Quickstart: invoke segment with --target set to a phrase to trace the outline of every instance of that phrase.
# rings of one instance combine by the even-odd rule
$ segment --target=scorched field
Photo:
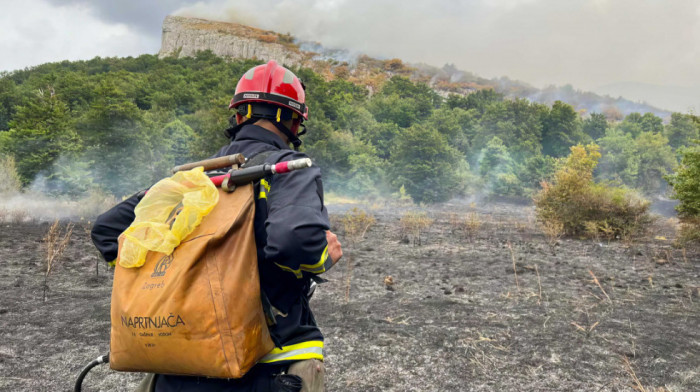
[[[534,220],[532,207],[500,204],[451,203],[429,210],[392,206],[360,206],[368,215],[362,216],[350,205],[331,206],[332,223],[344,246],[345,258],[324,276],[330,281],[320,285],[311,303],[326,338],[327,391],[700,391],[700,254],[697,249],[674,248],[672,223],[660,217],[646,237],[627,241],[585,240],[544,236]],[[68,391],[83,366],[109,349],[109,300],[112,274],[89,242],[87,222],[76,222],[67,248],[49,276],[45,301],[43,287],[46,265],[45,237],[51,223],[21,222],[0,225],[0,391]],[[139,375],[113,372],[103,365],[89,374],[83,386],[86,391],[130,391],[138,384]],[[371,215],[377,220],[364,232],[363,223],[371,223]]]

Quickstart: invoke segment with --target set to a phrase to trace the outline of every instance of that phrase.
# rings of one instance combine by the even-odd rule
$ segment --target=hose
[[[82,384],[84,379],[89,371],[96,366],[102,364],[109,362],[109,354],[101,356],[94,360],[83,369],[79,375],[76,381],[74,391],[77,392],[81,392],[82,388]]]

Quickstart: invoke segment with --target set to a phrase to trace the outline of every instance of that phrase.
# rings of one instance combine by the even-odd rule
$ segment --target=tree
[[[474,138],[473,149],[480,150],[494,137],[498,137],[514,155],[516,159],[522,159],[526,156],[539,153],[541,149],[542,127],[542,117],[547,115],[548,110],[545,105],[533,104],[524,99],[516,99],[494,103],[488,106],[481,119],[478,131]]]
[[[410,99],[416,102],[418,117],[426,117],[431,113],[433,109],[438,107],[442,104],[442,99],[434,90],[424,83],[415,83],[406,78],[398,76],[393,76],[390,80],[385,83],[381,90],[381,94],[387,96],[396,94],[402,99]]]
[[[340,192],[357,196],[378,195],[384,190],[382,183],[384,162],[378,157],[373,146],[358,139],[349,131],[333,130],[327,119],[322,119],[320,127],[325,128],[329,136],[319,139],[305,150],[309,155],[324,171],[324,183],[329,190]]]
[[[18,107],[12,121],[8,124],[12,128],[4,138],[0,148],[6,153],[14,155],[17,162],[17,171],[26,186],[39,172],[47,170],[63,154],[71,154],[80,150],[81,146],[80,139],[73,129],[71,120],[67,105],[58,98],[51,87],[37,91],[31,99],[24,105]]]
[[[598,140],[602,154],[602,158],[597,168],[597,178],[601,180],[611,180],[632,186],[636,185],[639,171],[640,158],[637,154],[637,150],[634,139],[631,134],[625,133],[621,130],[617,128],[608,129],[606,136]]]
[[[402,98],[397,94],[387,95],[381,95],[377,94],[369,100],[367,108],[373,115],[377,121],[387,123],[393,123],[403,128],[407,128],[416,123],[419,119],[419,113],[418,111],[420,104],[411,98]]]
[[[680,165],[672,175],[665,176],[669,183],[673,188],[673,197],[679,200],[680,204],[676,208],[681,218],[696,218],[700,217],[700,141],[695,140],[693,145],[684,148],[680,150],[681,160]]]
[[[680,202],[676,209],[683,224],[681,228],[679,242],[695,241],[696,242],[700,241],[700,140],[695,140],[691,146],[685,147],[680,149],[681,161],[680,165],[674,173],[665,177],[673,189],[673,198],[679,200]]]
[[[446,201],[451,198],[465,186],[467,176],[468,166],[457,150],[450,146],[443,135],[433,129],[419,125],[415,125],[403,132],[391,154],[390,174],[395,188],[403,186],[416,203],[426,202],[430,203]]]
[[[664,130],[663,124],[663,120],[659,117],[650,112],[646,112],[642,117],[641,122],[640,120],[641,127],[644,132],[658,133],[662,133]]]
[[[642,115],[639,113],[630,113],[618,126],[619,129],[625,133],[629,133],[632,137],[636,138],[643,132],[647,132],[658,133],[663,132],[663,123],[661,118],[656,116],[652,113],[646,113]]]
[[[589,118],[588,118],[583,121],[582,130],[585,134],[589,136],[592,140],[596,140],[604,136],[608,126],[607,120],[604,114],[600,113],[592,113]]]
[[[197,110],[195,113],[181,116],[179,119],[193,130],[195,135],[190,146],[190,152],[193,159],[204,159],[215,153],[220,146],[225,145],[228,141],[224,133],[225,129],[230,125],[229,121],[235,121],[235,119],[225,106],[221,105],[213,105],[210,108]],[[225,99],[221,99],[219,103],[223,103]]]
[[[524,163],[516,168],[516,176],[519,180],[524,194],[534,194],[539,188],[542,181],[550,181],[556,168],[557,159],[542,154],[538,154],[527,158]]]
[[[674,150],[678,149],[681,147],[689,145],[690,141],[699,138],[700,125],[694,121],[692,116],[679,113],[673,113],[670,122],[666,127],[665,134]]]
[[[433,128],[446,137],[449,144],[465,155],[469,152],[471,146],[471,142],[476,132],[477,123],[474,117],[475,111],[473,110],[468,111],[458,108],[451,109],[446,107],[442,107],[435,110],[429,118],[425,122],[426,126]]]
[[[610,129],[605,137],[599,139],[603,155],[597,170],[597,179],[617,181],[630,187],[636,188],[647,194],[662,192],[666,184],[663,181],[663,176],[669,173],[676,166],[676,160],[668,141],[661,133],[643,132],[635,139],[630,133],[624,133],[619,129]]]
[[[512,159],[507,149],[500,138],[494,136],[482,151],[479,161],[479,174],[485,182],[489,193],[507,196],[508,195],[515,196],[522,195],[523,191],[519,181],[515,175],[515,163]]]
[[[622,132],[629,135],[633,138],[635,138],[643,131],[641,123],[642,122],[642,118],[641,114],[637,113],[629,113],[621,123],[617,124],[617,128]]]
[[[14,82],[4,74],[0,72],[0,132],[9,130],[9,123],[14,115],[15,111],[15,107],[19,104],[21,98],[19,92],[19,90]]]
[[[585,142],[588,139],[581,129],[581,123],[573,107],[560,101],[556,101],[552,106],[551,110],[545,118],[543,122],[542,137],[542,147],[545,154],[556,157],[561,157],[566,155],[572,145]]]
[[[387,122],[383,123],[377,122],[370,112],[363,106],[352,106],[342,107],[341,120],[337,122],[339,128],[348,130],[362,141],[375,147],[377,156],[382,159],[388,159],[390,155],[390,150],[394,142],[394,138],[401,134],[401,128],[396,124]],[[311,143],[320,138],[312,125],[315,120],[311,119],[308,128],[314,130],[305,139]],[[332,128],[332,123],[327,124]]]
[[[106,190],[116,195],[128,194],[150,185],[152,174],[143,169],[150,163],[149,157],[153,141],[143,126],[143,116],[138,108],[117,85],[117,81],[109,78],[102,81],[95,87],[98,98],[91,103],[90,107],[76,125],[79,133],[86,146],[84,159],[91,163],[93,172],[99,184]]]
[[[668,139],[660,133],[649,132],[645,131],[635,141],[636,154],[639,158],[639,169],[637,179],[636,188],[647,194],[659,193],[663,191],[666,185],[663,179],[667,174],[671,173],[677,164],[676,159],[671,147],[668,144]]]
[[[479,115],[483,114],[488,106],[494,103],[503,101],[504,95],[496,92],[492,89],[485,89],[483,90],[479,90],[465,96],[461,96],[456,94],[450,94],[447,99],[446,106],[452,109],[459,108],[466,110],[475,109]]]

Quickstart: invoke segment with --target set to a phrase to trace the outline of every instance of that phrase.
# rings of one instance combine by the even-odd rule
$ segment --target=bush
[[[627,189],[598,184],[593,181],[593,172],[601,156],[596,145],[592,144],[585,147],[580,145],[571,147],[571,152],[554,176],[553,183],[542,181],[542,189],[535,197],[537,218],[545,226],[562,225],[564,233],[568,235],[580,235],[594,237],[603,234],[608,238],[625,238],[640,233],[649,222],[648,211],[649,203]]]

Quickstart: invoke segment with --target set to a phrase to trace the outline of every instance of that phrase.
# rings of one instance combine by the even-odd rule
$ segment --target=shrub
[[[563,234],[596,237],[601,234],[608,238],[618,238],[627,237],[641,232],[649,221],[648,212],[649,202],[639,197],[628,189],[599,184],[593,181],[593,172],[601,156],[596,145],[592,144],[585,147],[580,145],[571,147],[571,152],[554,176],[553,183],[542,181],[542,189],[535,197],[537,219],[546,227],[563,225]]]

